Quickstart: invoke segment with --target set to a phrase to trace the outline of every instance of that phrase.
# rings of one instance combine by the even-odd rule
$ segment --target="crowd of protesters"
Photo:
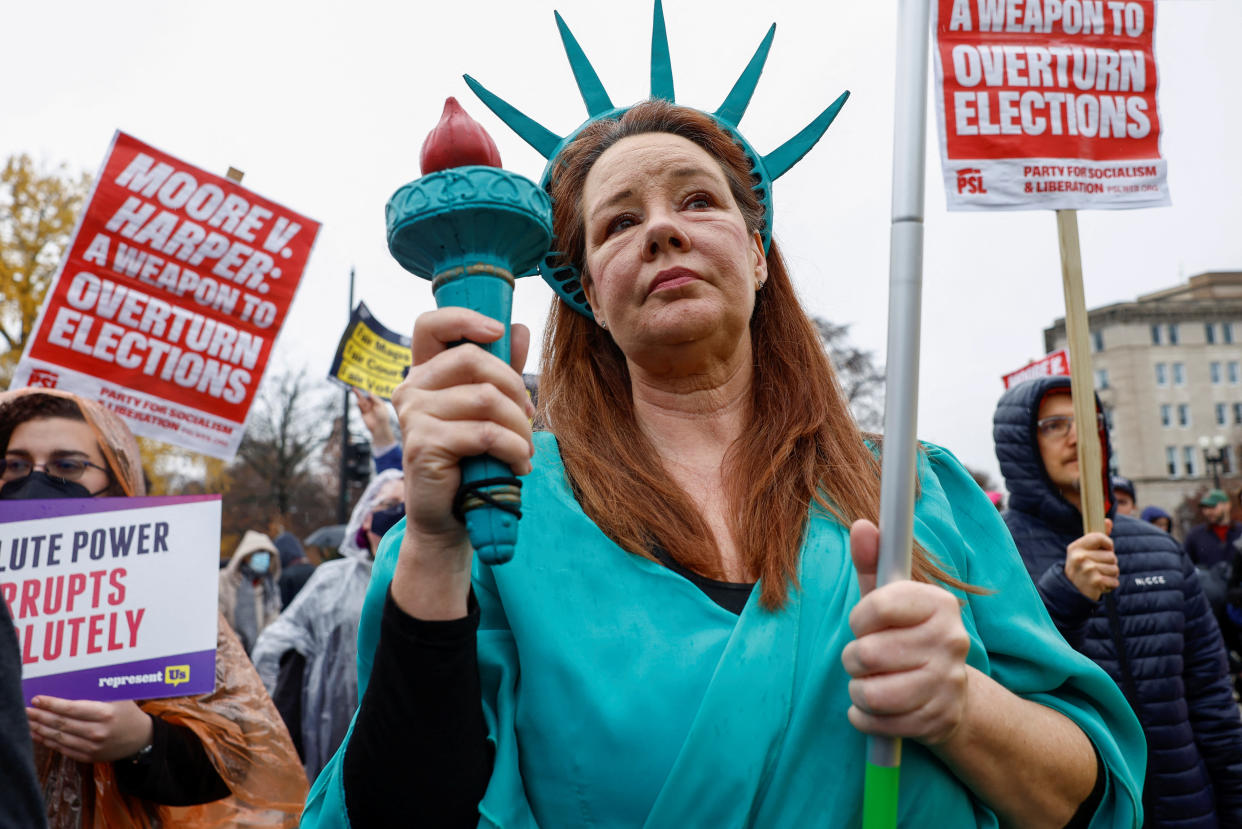
[[[358,630],[379,541],[405,514],[401,450],[383,402],[359,396],[359,404],[376,448],[376,473],[354,507],[336,559],[313,566],[294,535],[247,531],[220,570],[216,690],[203,697],[112,703],[40,697],[22,702],[16,676],[21,672],[7,607],[0,603],[0,710],[0,756],[5,762],[0,827],[17,826],[181,826],[296,826],[309,783],[314,781],[345,740],[359,705]],[[1075,427],[1067,378],[1047,378],[1019,385],[1001,397],[993,436],[1009,496],[988,493],[1012,534],[1031,581],[1061,635],[1110,674],[1144,726],[1148,755],[1143,801],[1148,825],[1242,825],[1242,726],[1232,690],[1242,618],[1242,524],[1232,518],[1242,507],[1242,494],[1212,489],[1200,498],[1202,522],[1187,529],[1184,544],[1174,540],[1172,516],[1156,506],[1142,507],[1133,481],[1117,475],[1108,480],[1108,521],[1105,533],[1082,532]],[[2,499],[142,495],[145,484],[131,433],[117,417],[89,401],[52,390],[6,392],[0,404],[0,443],[5,448]],[[1101,418],[1098,427],[1107,468],[1108,434]]]

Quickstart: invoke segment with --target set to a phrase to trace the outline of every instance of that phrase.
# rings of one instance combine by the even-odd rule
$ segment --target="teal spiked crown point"
[[[773,42],[776,26],[772,24],[723,103],[713,112],[706,113],[742,147],[751,165],[755,192],[763,207],[763,225],[761,229],[765,253],[771,246],[773,214],[772,183],[801,160],[825,133],[849,97],[849,91],[844,92],[809,124],[775,150],[765,155],[758,154],[739,131],[738,126],[752,98]],[[560,14],[555,12],[555,19],[570,66],[588,114],[587,120],[569,135],[561,136],[541,125],[484,87],[469,75],[464,76],[467,85],[490,110],[548,161],[539,184],[546,190],[557,158],[563,150],[586,127],[599,120],[620,118],[630,107],[615,107],[586,55]],[[661,0],[655,0],[651,55],[651,98],[675,102],[671,60]],[[564,301],[585,316],[593,316],[574,267],[562,261],[559,252],[552,251],[539,265],[541,275]]]

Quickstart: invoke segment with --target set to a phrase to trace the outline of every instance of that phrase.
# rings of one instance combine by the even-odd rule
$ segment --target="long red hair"
[[[879,521],[880,465],[877,456],[866,446],[813,325],[801,307],[775,241],[767,254],[768,280],[758,295],[750,326],[754,363],[750,405],[744,435],[734,443],[724,460],[731,533],[748,571],[760,577],[762,605],[773,610],[784,605],[790,585],[796,586],[798,559],[811,506],[825,510],[847,525],[859,517]],[[544,337],[539,398],[540,419],[555,432],[567,473],[582,508],[601,530],[628,551],[651,559],[654,545],[664,548],[680,565],[709,578],[724,580],[719,549],[699,509],[666,472],[636,419],[625,357],[606,332],[561,301],[555,299]],[[626,136],[655,132],[677,134],[704,148],[722,167],[749,230],[762,228],[764,210],[752,189],[751,165],[742,149],[705,114],[658,100],[638,104],[617,119],[599,121],[587,127],[561,155],[550,182],[557,244],[565,263],[575,265],[586,280],[581,199],[587,172],[604,151]],[[959,584],[937,568],[916,545],[913,567],[915,578]]]

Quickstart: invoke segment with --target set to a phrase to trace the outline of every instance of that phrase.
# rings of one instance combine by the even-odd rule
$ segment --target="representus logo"
[[[957,183],[957,192],[960,194],[985,194],[988,192],[984,186],[982,171],[977,168],[963,168],[956,171]]]

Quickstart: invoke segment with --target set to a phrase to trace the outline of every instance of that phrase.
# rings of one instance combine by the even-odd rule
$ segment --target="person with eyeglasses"
[[[215,827],[220,826],[295,827],[307,785],[286,731],[239,641],[222,617],[217,618],[216,688],[209,695],[138,701],[67,700],[40,694],[29,701],[23,714],[35,742],[34,769],[45,806],[39,813],[53,827]],[[0,492],[0,521],[5,520],[7,500],[144,496],[145,484],[137,442],[122,420],[95,402],[57,389],[24,389],[5,394],[0,402],[0,448],[3,452]],[[0,827],[11,802],[5,784],[0,782]],[[20,667],[10,672],[2,659],[0,679],[20,683]],[[0,780],[20,779],[20,766],[11,778],[8,763],[0,768]],[[40,825],[40,820],[17,825]]]
[[[1146,827],[1195,827],[1242,826],[1242,723],[1233,697],[1222,636],[1193,564],[1171,536],[1148,523],[1119,512],[1109,496],[1105,533],[1083,533],[1078,456],[1079,425],[1075,420],[1068,376],[1032,380],[1005,391],[994,415],[995,449],[1011,500],[1003,516],[1037,590],[1052,619],[1068,643],[1103,667],[1120,687],[1144,727],[1148,745],[1143,804]],[[1105,419],[1099,414],[1094,425],[1101,440],[1102,466],[1087,473],[1099,475],[1106,493],[1111,492],[1108,470],[1110,447]]]

